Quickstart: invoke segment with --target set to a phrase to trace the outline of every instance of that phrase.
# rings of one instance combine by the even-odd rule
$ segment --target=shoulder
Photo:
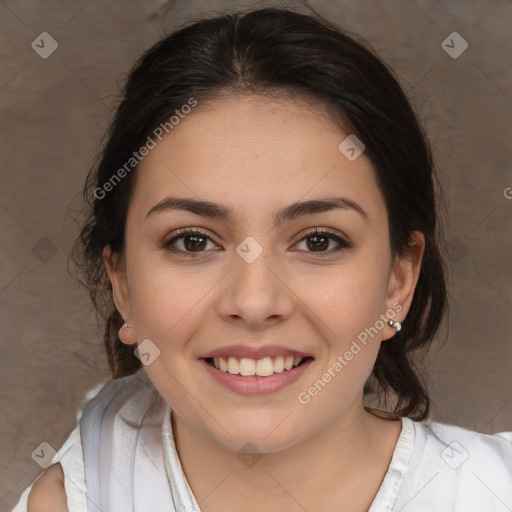
[[[61,464],[57,463],[49,467],[37,481],[33,485],[28,497],[27,508],[27,512],[68,512],[67,499],[64,484],[64,475]]]
[[[436,485],[442,486],[449,486],[453,489],[457,489],[458,499],[460,503],[473,500],[484,508],[488,506],[500,506],[499,502],[512,502],[512,432],[503,432],[495,434],[486,434],[461,427],[437,422],[428,422],[417,425],[419,437],[424,437],[423,454],[427,456],[422,461],[428,465],[431,471],[435,471],[439,477]]]
[[[403,438],[408,442],[402,444],[403,449],[397,453],[397,459],[394,468],[397,476],[395,483],[399,490],[394,509],[406,508],[412,512],[431,510],[449,510],[453,512],[466,512],[470,510],[491,510],[495,512],[511,511],[503,504],[512,503],[512,432],[504,432],[496,434],[486,434],[461,427],[430,420],[415,422],[407,418],[404,422],[405,429]]]
[[[422,429],[427,440],[441,449],[441,456],[447,463],[451,456],[458,458],[458,463],[472,458],[475,462],[500,463],[506,463],[510,464],[512,461],[512,432],[504,432],[493,434],[486,434],[458,426],[432,421],[416,423],[417,428]],[[454,460],[451,465],[455,465]]]

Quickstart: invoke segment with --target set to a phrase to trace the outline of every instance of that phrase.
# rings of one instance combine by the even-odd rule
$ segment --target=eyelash
[[[305,251],[311,253],[318,257],[325,257],[345,249],[352,247],[350,243],[335,233],[326,228],[313,228],[305,233],[303,237],[297,242],[297,244],[309,238],[312,238],[316,236],[325,236],[336,241],[340,245],[336,248],[328,251],[319,252],[311,251]],[[170,240],[161,242],[161,248],[173,253],[181,253],[193,257],[206,251],[185,251],[173,248],[172,249],[172,244],[188,235],[197,235],[206,238],[214,243],[217,243],[205,232],[195,228],[184,228],[177,231],[173,237]]]

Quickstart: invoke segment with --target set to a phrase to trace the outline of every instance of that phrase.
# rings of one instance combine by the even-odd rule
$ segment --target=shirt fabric
[[[85,396],[89,401],[77,414],[78,423],[51,461],[62,465],[69,512],[200,512],[200,508],[183,471],[173,438],[171,418],[172,410],[154,387],[145,371],[142,367],[136,374],[100,384]],[[402,429],[386,474],[368,512],[512,512],[512,432],[503,432],[491,435],[429,420],[417,422],[402,416]],[[40,475],[23,493],[13,512],[27,512],[27,496]]]

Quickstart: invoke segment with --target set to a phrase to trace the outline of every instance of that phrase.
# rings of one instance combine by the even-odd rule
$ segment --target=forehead
[[[132,203],[135,209],[148,209],[167,195],[200,198],[222,203],[245,216],[255,212],[264,215],[271,214],[286,202],[342,195],[366,204],[370,218],[383,213],[384,201],[377,184],[371,164],[364,154],[350,162],[337,147],[348,136],[325,115],[326,111],[302,100],[239,95],[232,97],[225,96],[198,105],[175,126],[139,164],[137,183]]]

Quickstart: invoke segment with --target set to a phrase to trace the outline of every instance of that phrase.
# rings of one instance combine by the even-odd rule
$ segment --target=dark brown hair
[[[319,18],[284,9],[262,9],[219,16],[194,22],[164,38],[143,54],[129,74],[97,164],[90,170],[83,193],[88,207],[88,217],[73,250],[73,259],[83,275],[94,305],[105,321],[104,338],[113,379],[132,374],[142,366],[132,347],[122,343],[117,336],[122,320],[113,303],[111,286],[102,261],[102,249],[109,243],[114,253],[122,257],[127,211],[136,180],[137,165],[106,192],[105,185],[148,139],[157,127],[193,98],[200,103],[223,93],[237,93],[302,95],[323,105],[345,133],[355,134],[365,145],[365,155],[372,162],[379,186],[385,198],[390,227],[389,238],[393,255],[407,256],[413,230],[423,232],[426,244],[421,269],[410,310],[401,330],[392,338],[382,343],[372,374],[365,387],[365,394],[391,391],[396,397],[394,414],[420,421],[428,416],[430,403],[427,387],[413,357],[419,349],[427,350],[434,338],[446,308],[445,271],[439,248],[440,240],[434,183],[436,178],[430,146],[411,106],[393,74],[367,46],[331,23]]]

